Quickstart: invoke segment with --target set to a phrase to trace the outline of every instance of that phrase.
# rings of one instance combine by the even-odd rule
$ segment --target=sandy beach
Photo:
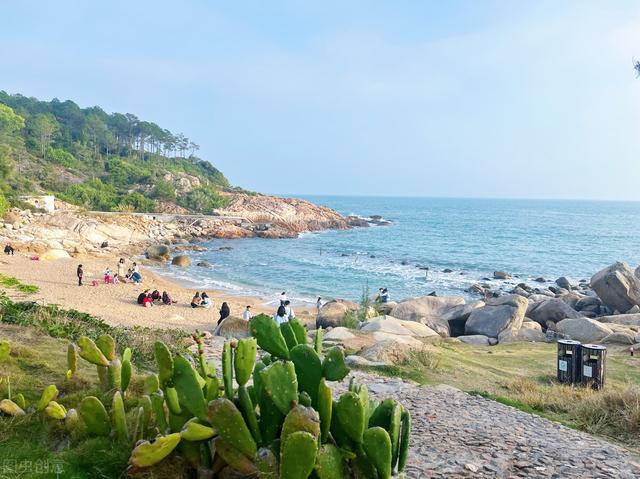
[[[213,302],[211,309],[191,308],[190,303],[196,289],[188,288],[150,271],[142,265],[140,269],[143,279],[143,284],[103,284],[103,272],[108,266],[114,272],[119,258],[86,256],[67,259],[33,261],[23,254],[0,258],[0,273],[18,278],[22,283],[37,285],[41,290],[33,294],[23,294],[11,288],[2,288],[11,299],[35,301],[45,304],[57,304],[67,309],[74,309],[91,314],[104,320],[111,325],[132,326],[136,325],[158,328],[181,328],[190,332],[196,329],[213,331],[219,317],[218,312],[223,301],[229,304],[232,316],[241,317],[246,305],[250,305],[254,314],[262,313],[273,314],[273,307],[267,304],[264,298],[229,295],[219,291],[206,290]],[[136,303],[137,295],[146,289],[166,291],[179,302],[171,306],[155,305],[151,308],[144,308]],[[80,288],[77,283],[76,266],[83,263],[84,273],[84,285]],[[296,314],[303,317],[312,313],[307,309],[293,305]],[[134,259],[124,258],[128,268]],[[97,287],[90,285],[94,279],[98,281]]]

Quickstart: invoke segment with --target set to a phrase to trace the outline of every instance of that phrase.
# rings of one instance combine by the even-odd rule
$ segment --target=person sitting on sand
[[[140,305],[143,305],[145,297],[146,298],[148,294],[149,289],[145,290],[141,293],[139,295],[137,299],[137,303]]]
[[[138,284],[142,283],[142,277],[140,273],[136,271],[134,271],[131,276],[130,278],[133,283]]]
[[[295,319],[295,314],[291,306],[290,300],[286,300],[284,304],[285,309],[285,313],[288,321],[294,319]]]
[[[288,322],[287,313],[284,305],[282,303],[278,308],[274,316],[274,320],[275,320],[277,325],[279,325],[285,322]]]
[[[230,316],[230,309],[227,303],[228,302],[223,302],[221,308],[219,312],[220,314],[220,318],[217,323],[218,325],[225,319]]]
[[[245,310],[243,314],[243,320],[248,321],[250,321],[251,320],[253,316],[250,310],[251,306],[249,305],[247,305]]]
[[[112,274],[110,268],[107,267],[104,274],[104,280],[105,284],[107,284],[111,283],[111,276]]]
[[[199,292],[196,292],[194,296],[191,301],[191,306],[192,308],[196,308],[200,306],[202,301]]]
[[[158,290],[154,290],[151,294],[151,298],[153,301],[157,301],[161,300],[161,295],[159,291]]]
[[[81,264],[79,264],[77,268],[78,285],[81,286],[82,286],[83,271],[83,265]]]
[[[14,255],[14,251],[15,251],[13,247],[9,244],[7,244],[4,249],[4,253],[7,255]]]
[[[177,301],[172,299],[166,291],[163,291],[162,297],[162,301],[164,305],[170,305],[176,303]]]
[[[150,295],[148,294],[146,294],[144,299],[143,302],[143,306],[145,307],[149,307],[153,306],[153,301]]]
[[[114,274],[112,278],[111,279],[112,284],[119,284],[119,278],[117,274]]]
[[[202,292],[201,297],[202,301],[201,302],[201,306],[205,308],[205,309],[209,309],[213,304],[206,292]]]

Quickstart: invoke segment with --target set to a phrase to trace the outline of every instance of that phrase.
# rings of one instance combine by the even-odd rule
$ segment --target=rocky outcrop
[[[456,338],[466,344],[477,346],[488,346],[490,345],[489,341],[489,337],[482,335],[463,335]]]
[[[460,297],[449,297],[423,296],[402,301],[392,309],[391,316],[406,321],[416,321],[426,325],[444,337],[450,336],[450,329],[448,319],[445,319],[445,315],[453,308],[465,304],[464,298]]]
[[[417,322],[400,320],[391,316],[379,316],[370,319],[361,325],[360,330],[367,332],[379,332],[423,338],[434,337],[439,337],[437,333],[427,326]]]
[[[623,314],[621,315],[611,315],[599,317],[598,320],[603,323],[614,323],[619,325],[623,325],[633,327],[640,327],[640,314]]]
[[[519,330],[515,331],[510,329],[503,331],[498,337],[499,343],[508,343],[520,341],[531,342],[545,342],[545,335],[543,334],[541,326],[537,322],[531,321],[525,321]]]
[[[593,276],[590,283],[591,287],[602,301],[606,305],[614,311],[625,313],[635,306],[640,304],[640,281],[631,268],[625,263],[617,262],[612,265],[600,271]]]
[[[234,338],[239,339],[252,336],[251,335],[249,327],[249,322],[242,319],[243,318],[228,317],[219,325],[215,328],[214,335],[221,336],[228,338]]]
[[[535,303],[529,305],[526,314],[527,317],[546,327],[548,321],[555,323],[567,318],[577,318],[582,316],[582,315],[570,307],[566,302],[559,298],[555,298],[551,299],[548,299]]]
[[[528,302],[527,298],[517,295],[507,295],[496,299],[488,300],[484,307],[474,310],[467,321],[465,327],[465,335],[483,335],[496,338],[505,330],[519,330],[523,322]]]
[[[571,339],[586,343],[592,343],[599,342],[614,332],[604,324],[596,320],[589,318],[573,318],[562,320],[556,324],[556,330]]]
[[[166,245],[151,245],[145,250],[145,255],[147,259],[159,261],[165,261],[169,259],[170,255],[170,248]]]
[[[316,319],[316,328],[322,327],[323,328],[334,327],[343,325],[344,318],[348,311],[357,311],[359,307],[356,303],[347,300],[337,299],[324,304],[321,308]]]

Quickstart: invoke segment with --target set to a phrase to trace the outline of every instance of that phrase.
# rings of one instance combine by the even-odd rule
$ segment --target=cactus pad
[[[176,433],[165,436],[159,437],[152,443],[145,441],[137,445],[132,452],[129,462],[132,466],[140,468],[148,467],[158,463],[168,456],[176,447],[179,443],[181,439],[180,433]]]
[[[208,407],[209,411],[209,418],[211,423],[218,434],[225,442],[245,455],[252,458],[257,452],[257,446],[240,412],[232,402],[225,398],[219,398],[210,402]]]
[[[109,435],[111,428],[110,419],[104,406],[100,400],[93,396],[88,396],[83,399],[80,404],[78,410],[80,417],[87,427],[89,434],[97,436],[105,436]]]
[[[257,340],[258,345],[263,349],[272,355],[284,359],[289,359],[289,350],[285,340],[279,328],[271,317],[261,313],[250,320],[250,329],[252,334]]]
[[[102,352],[91,339],[85,336],[83,336],[78,339],[79,355],[84,359],[89,362],[98,366],[108,367],[109,361]]]
[[[244,387],[249,380],[255,364],[257,352],[257,343],[255,338],[245,338],[239,340],[235,350],[234,361],[234,368],[237,384]]]
[[[280,477],[290,479],[307,479],[313,470],[316,460],[318,446],[317,441],[310,433],[303,431],[298,431],[290,434],[281,446]]]
[[[281,413],[286,415],[293,406],[297,403],[298,389],[297,377],[295,371],[295,367],[293,363],[289,361],[278,361],[268,366],[260,373],[263,386],[263,393],[269,396]]]
[[[345,364],[344,354],[341,348],[337,346],[335,346],[328,351],[325,356],[322,364],[323,370],[323,376],[330,381],[341,381],[349,372],[349,370]]]

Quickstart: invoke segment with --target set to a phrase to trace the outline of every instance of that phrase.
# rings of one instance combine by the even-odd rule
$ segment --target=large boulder
[[[632,326],[636,327],[640,327],[640,314],[624,314],[620,315],[613,315],[603,316],[598,318],[599,321],[605,323],[614,323],[620,325]]]
[[[621,345],[629,346],[635,344],[635,339],[636,335],[623,332],[614,332],[600,341],[604,344]]]
[[[321,308],[316,319],[316,328],[322,327],[323,328],[334,327],[343,325],[344,318],[348,311],[357,311],[359,307],[356,303],[341,299],[337,299],[324,304]]]
[[[333,341],[340,342],[353,339],[355,336],[348,328],[342,327],[336,327],[331,329],[331,330],[324,334],[323,339],[326,341]]]
[[[501,333],[498,338],[500,343],[507,343],[520,341],[529,342],[545,342],[545,336],[539,323],[532,321],[524,321],[519,331],[510,330],[506,330]]]
[[[460,297],[447,297],[425,296],[423,297],[413,298],[402,301],[392,309],[391,316],[402,320],[419,322],[426,325],[444,337],[448,337],[450,333],[448,320],[444,318],[445,313],[454,307],[466,304],[464,298]]]
[[[175,256],[172,260],[172,265],[183,267],[187,267],[191,265],[191,260],[188,256],[184,255],[177,255],[179,256]]]
[[[557,332],[563,334],[571,339],[586,343],[594,343],[599,342],[614,332],[604,324],[590,318],[582,318],[573,318],[565,319],[557,323],[556,326]]]
[[[152,245],[148,246],[145,252],[147,259],[158,261],[167,261],[170,257],[170,250],[168,245]]]
[[[556,279],[555,283],[561,288],[563,288],[567,290],[571,290],[572,288],[576,286],[576,284],[568,278],[563,276],[557,279]]]
[[[450,336],[456,337],[464,334],[465,324],[472,312],[477,309],[485,306],[486,302],[480,300],[469,303],[455,306],[449,308],[442,312],[440,319],[448,321],[449,331]]]
[[[507,295],[494,299],[488,300],[484,307],[474,310],[467,321],[465,327],[465,335],[483,335],[498,339],[500,333],[506,330],[519,330],[522,325],[528,303],[527,299],[518,295]]]
[[[590,286],[596,293],[603,303],[613,310],[623,313],[628,311],[636,305],[640,305],[640,280],[626,263],[616,262],[616,263],[596,273],[591,279]]]
[[[228,338],[237,338],[237,339],[249,337],[251,336],[249,326],[249,322],[237,317],[228,317],[219,325],[215,328],[214,335],[221,336]]]
[[[411,321],[403,321],[393,317],[384,315],[386,316],[380,316],[370,319],[362,325],[360,329],[361,331],[372,332],[380,331],[386,333],[419,337],[431,337],[438,336],[438,334],[426,325]]]
[[[66,259],[71,257],[68,252],[62,249],[51,249],[40,255],[40,260],[49,260]]]
[[[546,325],[547,321],[550,321],[555,323],[567,318],[577,318],[583,316],[569,306],[566,302],[559,298],[554,298],[541,301],[530,305],[527,310],[526,316],[542,325]]]
[[[395,364],[405,362],[409,357],[412,350],[419,350],[424,347],[418,340],[416,344],[403,344],[391,338],[389,339],[383,339],[373,344],[362,349],[358,355],[372,362],[383,362],[389,364]],[[377,334],[385,334],[383,333],[374,333]]]

